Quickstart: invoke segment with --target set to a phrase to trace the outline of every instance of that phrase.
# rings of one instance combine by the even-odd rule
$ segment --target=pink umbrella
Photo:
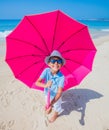
[[[19,24],[14,30],[13,32],[9,34],[6,38],[7,46],[6,57],[6,61],[12,70],[16,78],[23,82],[28,86],[32,88],[43,90],[43,89],[38,87],[34,84],[44,68],[47,67],[44,61],[45,57],[49,55],[54,50],[58,50],[66,60],[66,64],[62,67],[61,71],[65,76],[65,85],[64,90],[66,90],[79,84],[82,80],[92,69],[93,60],[96,52],[96,49],[91,39],[87,26],[73,19],[62,12],[58,10],[56,11],[34,15],[29,16],[25,16]]]

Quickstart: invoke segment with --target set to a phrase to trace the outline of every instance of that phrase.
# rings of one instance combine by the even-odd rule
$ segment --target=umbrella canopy
[[[6,55],[6,61],[12,70],[13,73],[16,78],[23,82],[28,86],[31,88],[41,89],[39,87],[35,86],[35,82],[41,73],[43,69],[47,66],[44,61],[46,56],[49,56],[53,50],[58,50],[66,60],[66,64],[62,67],[61,71],[65,76],[65,85],[64,90],[66,90],[70,88],[79,84],[82,80],[92,69],[93,60],[96,52],[96,49],[91,39],[87,26],[73,19],[62,12],[58,10],[51,12],[49,12],[41,14],[26,16],[22,19],[18,26],[6,37],[7,48]]]

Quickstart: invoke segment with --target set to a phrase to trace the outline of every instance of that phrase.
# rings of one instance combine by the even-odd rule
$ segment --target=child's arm
[[[61,87],[60,86],[56,95],[52,101],[51,100],[50,106],[52,106],[61,96],[63,91]]]
[[[36,82],[35,84],[40,87],[46,88],[51,87],[52,83],[52,81],[48,81],[47,83],[43,83],[41,78],[39,78]]]

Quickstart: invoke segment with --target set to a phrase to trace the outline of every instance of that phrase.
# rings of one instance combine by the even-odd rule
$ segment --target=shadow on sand
[[[79,121],[81,125],[85,125],[85,123],[84,119],[85,115],[86,103],[90,101],[91,100],[99,98],[103,96],[103,95],[95,91],[88,89],[72,89],[70,90],[69,90],[63,93],[62,100],[62,109],[64,109],[64,111],[62,112],[60,116],[65,115],[69,115],[72,111],[76,111],[81,112],[81,117]]]

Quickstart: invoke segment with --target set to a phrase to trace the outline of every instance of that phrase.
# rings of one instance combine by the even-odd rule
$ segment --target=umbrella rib
[[[33,80],[33,83],[35,81],[38,76],[38,73],[39,75],[44,68],[45,66],[45,63],[38,72]]]
[[[68,60],[80,65],[84,66],[85,68],[90,69],[86,66],[85,66],[82,64],[76,61],[69,59],[66,58],[66,60]]]
[[[78,49],[74,49],[70,50],[71,49],[61,52],[61,54],[67,53],[73,51],[93,51],[94,49],[81,48],[76,48]]]
[[[23,70],[17,75],[16,76],[17,79],[20,75],[21,77],[22,72],[23,73],[34,65],[42,61],[42,60],[35,62]]]
[[[86,26],[82,28],[76,32],[72,34],[64,41],[63,41],[57,49],[58,51],[61,47],[61,46],[65,44],[67,40],[68,40],[73,36],[77,34],[79,32],[85,29],[87,26]]]
[[[43,50],[37,46],[29,42],[15,38],[9,37],[6,38],[11,39],[13,40],[22,42],[30,45],[36,48],[42,52],[44,52],[44,50]]]
[[[26,55],[13,57],[5,60],[9,61],[7,60],[13,60],[23,58],[30,56],[37,57],[37,56],[40,57],[38,56],[42,57],[40,56],[45,57],[45,55],[39,55],[29,54],[31,55]]]
[[[46,42],[43,37],[39,31],[30,20],[27,16],[25,16],[28,21],[33,27],[40,36],[48,52],[50,53],[48,48]]]
[[[82,65],[82,64],[76,61],[71,59],[65,58],[65,59],[73,62],[77,64]]]
[[[58,21],[59,13],[59,9],[58,11],[56,21],[54,31],[53,39],[52,46],[52,51],[53,49],[54,43],[56,31]]]

